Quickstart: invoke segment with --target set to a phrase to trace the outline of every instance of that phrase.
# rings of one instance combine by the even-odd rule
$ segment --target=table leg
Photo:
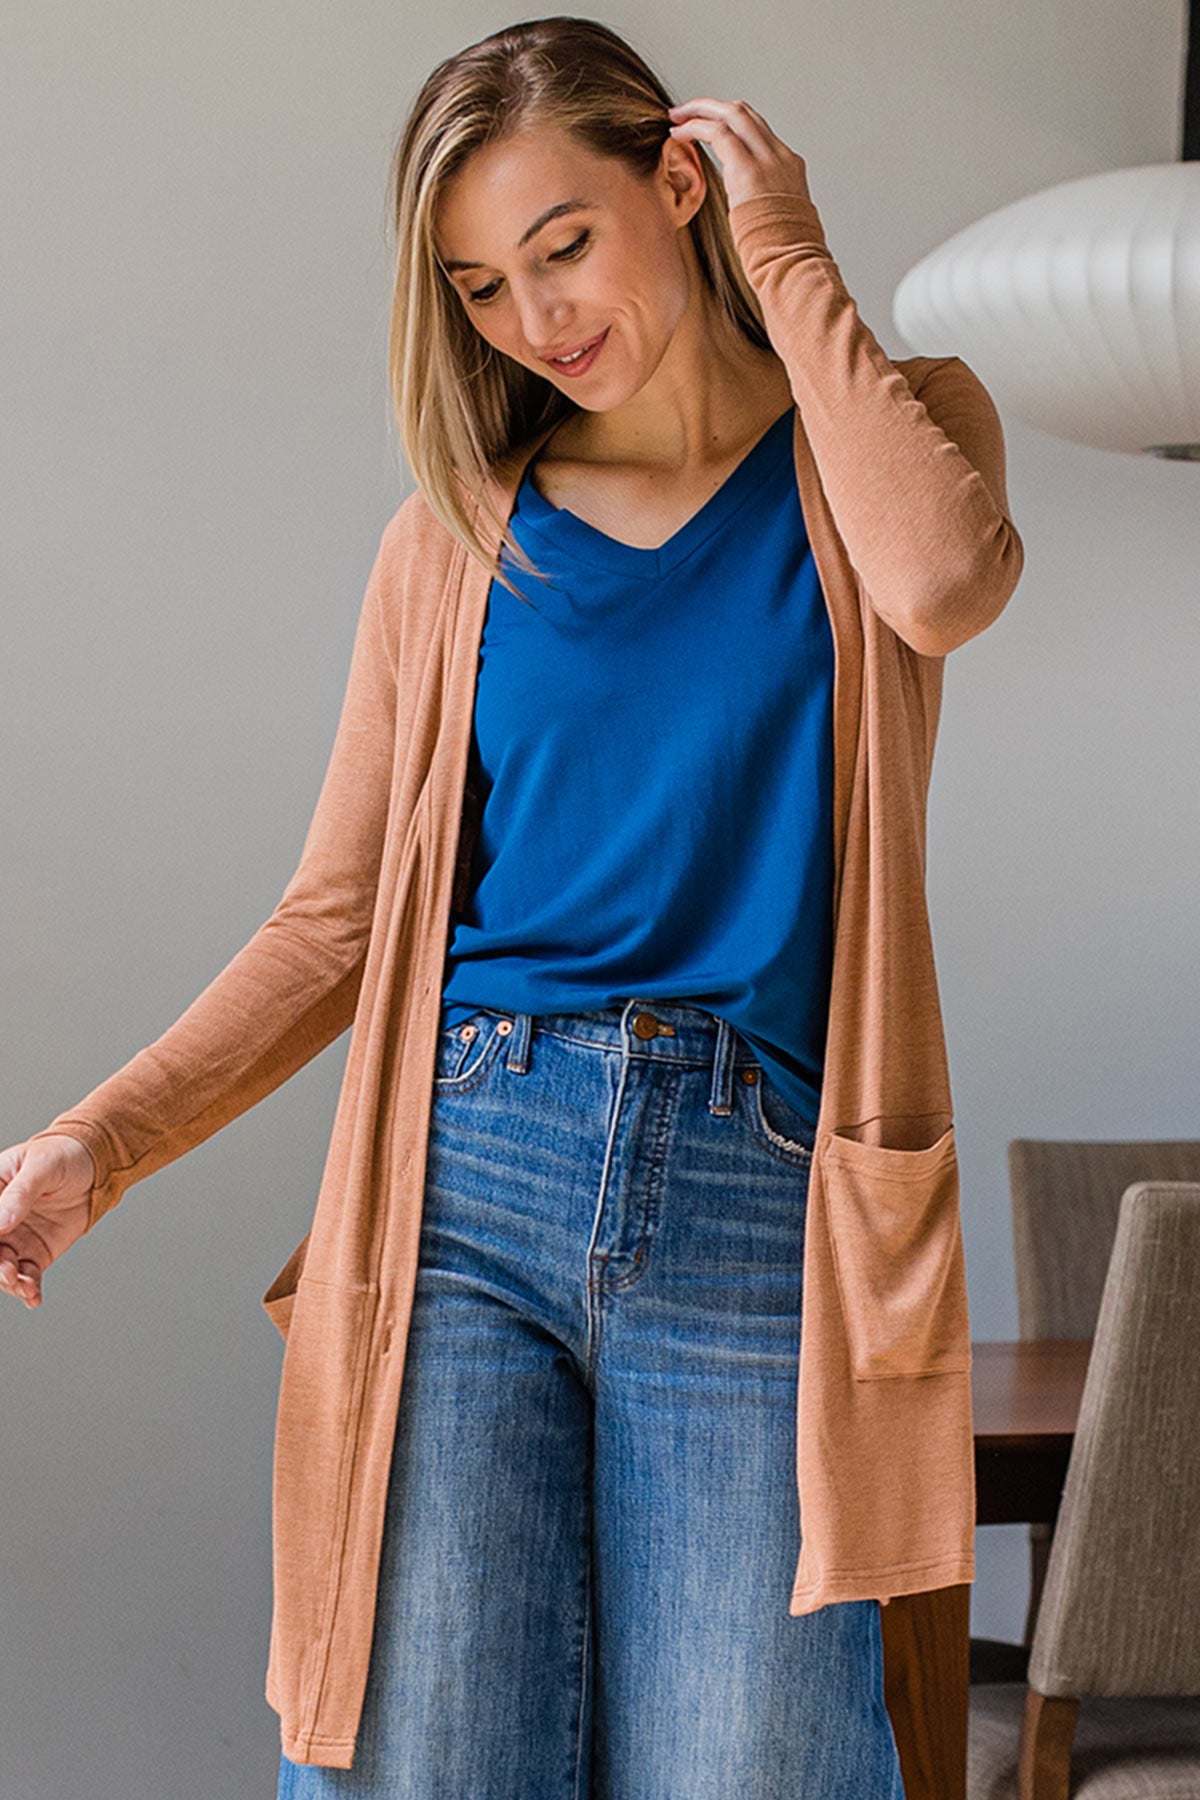
[[[885,1699],[898,1745],[907,1800],[965,1800],[966,1786],[969,1659],[970,1584],[962,1584],[894,1598],[881,1608]]]

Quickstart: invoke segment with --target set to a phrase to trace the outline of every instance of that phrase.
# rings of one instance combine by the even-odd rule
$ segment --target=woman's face
[[[496,350],[550,380],[582,408],[605,411],[636,394],[658,369],[693,296],[699,294],[698,267],[686,225],[705,198],[705,181],[694,147],[667,139],[660,168],[649,182],[637,179],[619,160],[598,156],[557,127],[540,126],[476,152],[440,196],[435,219],[436,250],[474,327]],[[581,357],[577,375],[548,359],[604,336],[598,352]]]

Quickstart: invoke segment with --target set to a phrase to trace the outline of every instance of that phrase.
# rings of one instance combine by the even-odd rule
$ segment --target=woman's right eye
[[[552,254],[549,260],[554,261],[574,260],[588,245],[591,235],[590,230],[585,229],[579,236],[563,249]],[[468,290],[468,297],[471,302],[478,304],[484,304],[492,298],[499,283],[494,281],[486,287],[475,291]]]

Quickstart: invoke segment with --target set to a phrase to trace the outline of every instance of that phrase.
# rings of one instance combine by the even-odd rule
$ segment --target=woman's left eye
[[[573,258],[582,252],[590,238],[590,230],[585,229],[576,240],[561,250],[552,254],[549,260],[553,261]],[[476,304],[486,304],[494,295],[499,283],[491,283],[486,287],[469,293],[469,299]]]
[[[554,254],[551,260],[556,260],[570,256],[578,252],[588,241],[591,233],[585,229],[574,242],[561,251]]]

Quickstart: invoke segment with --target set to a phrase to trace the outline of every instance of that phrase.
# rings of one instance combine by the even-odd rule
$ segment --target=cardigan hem
[[[353,1736],[326,1736],[316,1732],[293,1727],[284,1719],[282,1702],[275,1685],[273,1669],[269,1669],[265,1681],[265,1697],[269,1706],[279,1717],[280,1744],[283,1755],[298,1765],[312,1765],[343,1769],[351,1769],[358,1738],[357,1730]]]
[[[968,1558],[898,1565],[881,1578],[887,1591],[863,1593],[864,1589],[878,1590],[881,1580],[877,1572],[845,1573],[792,1591],[789,1615],[798,1617],[830,1604],[875,1597],[884,1606],[892,1598],[958,1585],[970,1585],[975,1580],[975,1559]],[[333,1737],[285,1728],[281,1721],[281,1748],[292,1763],[343,1769],[352,1768],[357,1737]]]
[[[307,1733],[281,1731],[281,1747],[288,1760],[298,1765],[350,1769],[353,1765],[356,1738],[327,1738]]]
[[[825,1605],[865,1598],[877,1598],[882,1606],[892,1598],[930,1591],[950,1586],[973,1584],[976,1576],[976,1558],[972,1555],[948,1560],[896,1565],[886,1572],[865,1570],[856,1575],[851,1572],[826,1577],[812,1584],[793,1587],[788,1610],[791,1616],[800,1616],[817,1611]]]

